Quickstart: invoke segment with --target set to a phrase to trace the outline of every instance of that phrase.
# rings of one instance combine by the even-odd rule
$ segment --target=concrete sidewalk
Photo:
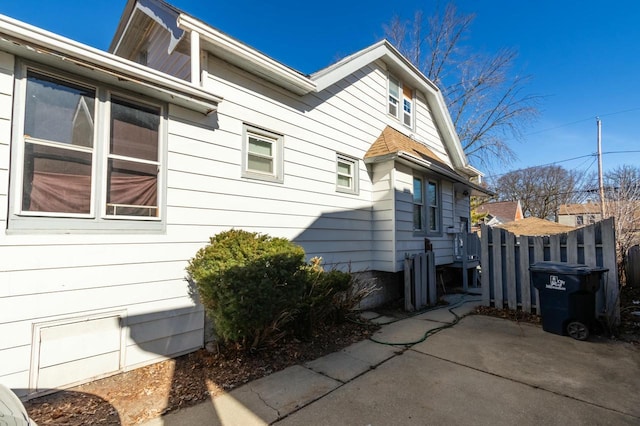
[[[640,424],[640,351],[631,345],[612,342],[582,342],[544,332],[537,326],[482,316],[471,316],[463,319],[455,326],[441,330],[424,341],[424,336],[456,320],[447,307],[397,321],[386,317],[371,316],[385,325],[372,338],[376,341],[364,341],[301,366],[295,366],[255,381],[194,407],[181,410],[151,421],[146,425],[298,425],[303,424],[318,425],[513,424]],[[461,316],[473,309],[476,302],[460,304],[460,300],[452,300],[453,311]]]

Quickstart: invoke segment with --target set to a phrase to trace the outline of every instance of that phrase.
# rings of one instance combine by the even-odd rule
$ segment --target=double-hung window
[[[429,234],[437,234],[441,232],[441,218],[440,195],[439,183],[436,181],[419,177],[413,177],[413,230],[419,232]]]
[[[401,88],[400,83],[397,79],[390,75],[388,83],[389,87],[388,112],[391,115],[398,118],[399,109],[400,93]]]
[[[426,196],[427,204],[428,228],[428,232],[435,233],[440,232],[440,213],[439,192],[438,183],[434,181],[428,181],[427,186],[427,198]]]
[[[159,109],[138,105],[125,100],[111,97],[110,138],[107,169],[106,190],[106,215],[113,216],[135,216],[158,217],[157,195],[159,163],[158,159],[159,153],[158,139],[159,119]]]
[[[14,139],[16,146],[12,174],[12,212],[9,228],[29,230],[81,230],[107,232],[114,230],[128,231],[137,228],[148,230],[162,230],[161,217],[162,142],[163,110],[161,106],[129,99],[123,95],[117,95],[101,85],[24,66],[17,72]]]
[[[358,192],[358,160],[354,158],[341,154],[337,154],[336,159],[336,191],[357,194]]]
[[[423,231],[424,215],[424,200],[423,181],[421,178],[415,177],[413,179],[413,225],[414,231]]]
[[[404,126],[405,125],[411,128],[413,120],[413,96],[412,91],[406,84],[403,88],[403,113],[402,117]]]
[[[406,127],[412,127],[413,123],[414,108],[413,91],[410,87],[400,81],[391,75],[389,75],[388,84],[388,113],[403,123]]]
[[[281,135],[251,126],[244,126],[244,133],[243,156],[243,177],[279,182],[283,182],[283,137]]]

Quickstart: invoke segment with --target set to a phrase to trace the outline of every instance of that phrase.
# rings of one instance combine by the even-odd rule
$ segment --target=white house
[[[454,262],[453,236],[445,230],[469,226],[469,194],[483,189],[470,181],[481,174],[467,163],[440,91],[385,40],[375,44],[313,74],[305,76],[159,0],[129,0],[109,54],[0,15],[0,333],[0,380],[27,398],[189,352],[203,346],[204,312],[184,277],[186,263],[215,233],[235,227],[289,238],[303,246],[309,257],[322,256],[328,264],[368,273],[393,291],[406,254],[422,252],[428,237],[440,266]]]

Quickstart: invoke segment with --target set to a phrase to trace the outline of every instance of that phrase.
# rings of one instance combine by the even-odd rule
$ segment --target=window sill
[[[242,175],[242,178],[267,182],[277,183],[281,184],[284,183],[284,179],[278,176],[255,173],[245,171]]]
[[[129,233],[138,234],[161,234],[166,232],[166,224],[165,220],[157,218],[134,219],[128,218],[106,219],[87,219],[56,217],[44,217],[22,216],[14,215],[8,219],[7,234],[112,234],[125,234]]]
[[[337,187],[336,190],[336,192],[344,194],[355,195],[359,195],[359,191],[351,189]]]

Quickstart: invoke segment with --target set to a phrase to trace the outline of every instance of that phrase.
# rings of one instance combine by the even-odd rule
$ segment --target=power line
[[[550,131],[580,123],[593,120],[593,117],[589,117],[591,118],[582,119],[568,123],[563,124],[553,127],[544,129],[524,135],[526,138],[526,136],[530,136]]]
[[[498,174],[484,175],[487,179],[500,177],[510,173],[528,169],[531,168],[543,167],[558,164],[576,160],[589,157],[594,157],[594,160],[588,168],[587,166],[587,170],[593,165],[595,161],[596,153],[584,155],[561,160],[556,161],[548,163],[537,165],[528,166],[502,173]],[[640,153],[640,150],[625,150],[623,151],[611,151],[603,152],[602,155],[615,154]],[[580,168],[580,166],[586,162],[586,161],[574,168]]]
[[[594,157],[597,155],[594,153],[590,154],[574,157],[567,159],[557,161],[544,164],[530,166],[524,167],[506,172],[500,174],[486,175],[486,178],[494,178],[498,177],[503,176],[510,173],[531,168],[543,167],[557,164],[571,161],[584,158],[590,157]]]
[[[593,120],[597,116],[590,117],[581,119],[567,123],[552,127],[543,129],[541,130],[526,134],[523,136],[530,136],[542,133],[577,124]],[[606,117],[640,110],[640,107],[636,107],[628,109],[609,113],[596,115],[599,117]]]
[[[634,108],[628,109],[610,113],[604,114],[600,114],[599,117],[603,117],[607,116],[616,115],[624,113],[637,111],[640,110],[640,107],[636,107]]]
[[[613,151],[603,152],[602,154],[616,154],[635,153],[640,153],[640,150],[627,150],[623,151]]]

